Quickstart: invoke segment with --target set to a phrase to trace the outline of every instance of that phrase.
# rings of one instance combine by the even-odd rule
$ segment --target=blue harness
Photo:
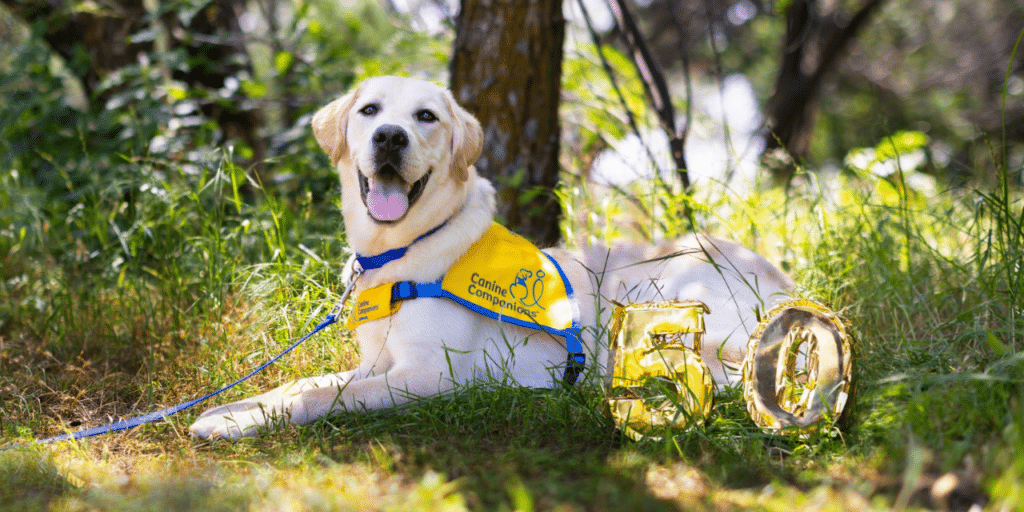
[[[476,313],[498,321],[541,331],[564,338],[568,356],[562,379],[567,385],[574,385],[585,366],[585,357],[580,336],[579,308],[571,285],[557,261],[524,239],[495,223],[440,280],[430,283],[406,281],[387,284],[365,290],[358,295],[347,323],[350,330],[365,322],[389,316],[398,310],[403,301],[424,297],[448,299]],[[409,247],[402,247],[371,257],[357,256],[357,261],[363,270],[377,269],[404,256]],[[416,238],[414,243],[436,232],[443,224]]]

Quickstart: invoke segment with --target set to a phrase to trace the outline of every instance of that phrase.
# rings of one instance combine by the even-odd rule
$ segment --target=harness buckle
[[[397,282],[392,285],[391,294],[391,301],[392,303],[404,300],[414,299],[419,296],[416,283],[409,281],[403,281],[401,282]]]

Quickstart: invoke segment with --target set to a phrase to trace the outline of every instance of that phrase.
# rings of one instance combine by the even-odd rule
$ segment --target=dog
[[[614,303],[696,299],[708,305],[703,357],[718,385],[736,385],[747,340],[758,321],[757,312],[785,299],[794,285],[788,276],[759,255],[737,243],[700,234],[659,245],[590,246],[578,252],[557,248],[543,250],[535,269],[511,260],[508,282],[472,274],[473,299],[484,297],[505,310],[559,310],[573,315],[572,326],[543,329],[474,308],[451,296],[403,297],[399,308],[394,299],[363,300],[375,290],[394,293],[397,283],[441,283],[481,239],[494,231],[495,189],[472,165],[482,152],[483,131],[476,118],[456,103],[450,91],[427,81],[401,77],[375,77],[320,109],[312,119],[313,134],[340,174],[345,232],[355,255],[346,263],[343,275],[353,278],[359,298],[352,315],[362,315],[352,329],[362,358],[355,370],[301,379],[257,396],[205,411],[189,428],[196,438],[252,436],[280,417],[295,425],[306,425],[338,411],[356,411],[400,406],[414,399],[446,393],[462,384],[484,382],[544,388],[575,380],[576,374],[599,379],[610,370],[606,330]],[[501,235],[515,243],[515,235]]]

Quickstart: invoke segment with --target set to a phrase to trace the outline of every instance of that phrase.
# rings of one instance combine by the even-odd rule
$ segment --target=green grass
[[[1012,189],[948,192],[928,197],[888,180],[850,177],[827,190],[813,187],[757,192],[745,197],[708,191],[697,199],[697,221],[710,232],[739,239],[790,270],[805,295],[828,303],[848,320],[856,337],[857,399],[838,434],[798,440],[762,434],[747,417],[740,392],[719,396],[708,424],[660,441],[633,442],[615,430],[597,385],[543,391],[476,387],[461,389],[453,396],[419,401],[402,410],[348,415],[235,443],[192,441],[184,430],[203,406],[157,424],[88,440],[0,451],[0,510],[823,510],[876,510],[926,506],[921,484],[947,471],[966,471],[990,496],[993,509],[1018,509],[1024,497],[1024,437],[1021,412],[1024,332],[1022,201]],[[250,183],[254,198],[238,195],[245,177],[224,158],[190,174],[165,161],[163,177],[142,171],[126,186],[158,192],[131,198],[117,190],[95,190],[64,210],[43,207],[35,187],[12,173],[0,177],[0,256],[4,261],[0,295],[0,444],[19,443],[157,410],[224,386],[281,350],[321,320],[340,292],[339,271],[346,254],[337,205],[313,200],[311,191],[278,196]],[[359,356],[343,327],[335,326],[216,402],[222,403],[300,376],[350,368]],[[657,214],[650,219],[571,189],[564,194],[573,212],[602,211],[599,227],[584,213],[567,220],[568,232],[628,237],[635,220],[647,231],[671,236],[686,228],[664,208],[676,200],[669,192],[634,193]]]

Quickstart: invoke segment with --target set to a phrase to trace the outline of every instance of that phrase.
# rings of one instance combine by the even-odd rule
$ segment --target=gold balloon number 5
[[[660,438],[662,434],[681,430],[703,421],[711,411],[713,383],[709,369],[700,356],[704,325],[703,316],[709,309],[699,301],[669,301],[616,306],[612,331],[612,348],[614,364],[610,384],[611,396],[607,401],[613,418],[620,429],[632,439]]]

